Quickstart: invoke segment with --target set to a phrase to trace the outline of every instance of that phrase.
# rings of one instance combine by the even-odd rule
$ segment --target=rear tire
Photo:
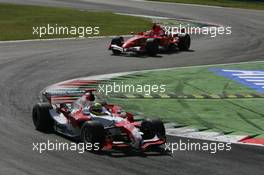
[[[146,45],[145,47],[146,51],[149,56],[156,56],[158,52],[159,43],[157,39],[153,38],[148,38],[146,41]]]
[[[189,34],[186,34],[182,36],[179,36],[179,40],[178,47],[181,51],[188,51],[190,47],[191,43],[191,39]]]
[[[49,132],[53,130],[53,124],[54,122],[51,116],[50,115],[49,110],[53,108],[52,107],[49,103],[38,103],[33,107],[32,114],[32,118],[34,125],[37,130],[45,132]]]
[[[115,37],[117,38],[113,38],[111,42],[111,45],[118,45],[116,46],[122,47],[122,46],[124,42],[124,38],[122,37]],[[120,55],[122,52],[121,51],[112,49],[113,54],[116,55]]]
[[[84,123],[81,129],[81,139],[82,141],[85,145],[92,144],[92,149],[88,151],[100,151],[103,147],[103,146],[105,139],[105,132],[104,127],[100,122],[96,121],[88,121]]]

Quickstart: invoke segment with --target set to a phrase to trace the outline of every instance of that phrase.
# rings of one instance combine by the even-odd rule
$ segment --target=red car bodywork
[[[124,41],[123,37],[119,37],[113,38],[108,48],[110,50],[112,50],[113,54],[119,54],[129,52],[134,52],[141,53],[145,52],[150,55],[156,55],[159,50],[163,50],[166,51],[171,50],[175,48],[179,48],[179,50],[185,51],[189,49],[190,45],[190,37],[188,34],[184,34],[180,33],[181,34],[166,35],[164,31],[162,29],[160,30],[164,32],[160,32],[150,31],[137,33],[136,35]]]
[[[146,32],[141,32],[134,36],[134,37],[127,39],[122,46],[122,47],[127,49],[133,47],[137,46],[141,46],[143,51],[146,44],[146,40],[149,38],[154,38],[159,40],[159,45],[162,46],[166,47],[170,45],[170,44],[174,44],[177,43],[178,39],[177,37],[162,36],[153,34],[152,35],[150,31]]]

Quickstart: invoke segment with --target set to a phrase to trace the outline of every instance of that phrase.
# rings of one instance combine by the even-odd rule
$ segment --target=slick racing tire
[[[191,43],[191,39],[189,34],[183,34],[185,35],[181,35],[180,34],[179,39],[178,47],[180,51],[188,51],[190,47]]]
[[[145,48],[146,52],[149,56],[156,56],[158,52],[159,47],[159,43],[157,39],[153,38],[149,38],[146,40],[146,44]]]
[[[103,147],[103,146],[105,139],[105,132],[104,127],[100,122],[96,121],[88,121],[84,123],[81,129],[81,139],[82,141],[85,145],[92,144],[92,148],[87,151],[100,151]]]
[[[141,130],[142,133],[143,131],[143,138],[146,139],[151,139],[156,135],[160,138],[165,138],[166,136],[165,128],[163,122],[161,120],[157,119],[146,119],[142,121],[140,130]]]
[[[155,119],[151,120],[153,126],[154,132],[159,136],[157,137],[161,137],[165,138],[166,134],[165,128],[163,122],[159,119]]]
[[[151,139],[155,136],[155,132],[153,127],[154,127],[152,123],[152,120],[150,119],[146,119],[144,120],[143,120],[141,124],[140,131],[143,132],[143,138],[146,139]]]
[[[122,37],[116,37],[112,39],[111,44],[112,45],[116,45],[121,47],[124,42],[124,38]],[[122,53],[120,50],[116,50],[112,49],[112,51],[114,55],[118,55]]]
[[[38,103],[33,107],[32,114],[32,118],[34,125],[37,130],[45,132],[49,132],[53,130],[53,124],[54,122],[51,116],[49,110],[53,108],[52,107],[49,103]]]

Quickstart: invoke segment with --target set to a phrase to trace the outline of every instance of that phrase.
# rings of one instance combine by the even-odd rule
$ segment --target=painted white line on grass
[[[264,80],[252,79],[254,80],[250,79],[246,79],[246,81],[251,82],[264,82]]]
[[[264,79],[264,77],[260,77],[255,75],[251,77],[247,76],[246,77],[244,76],[240,76],[237,78],[244,79],[256,79],[261,78],[259,79]]]
[[[249,76],[256,75],[260,76],[264,75],[264,73],[257,73],[257,71],[248,73],[236,74],[232,74],[235,76]],[[232,72],[231,70],[230,72]]]

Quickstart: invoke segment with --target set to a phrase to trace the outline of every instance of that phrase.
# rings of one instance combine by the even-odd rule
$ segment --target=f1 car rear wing
[[[66,89],[60,90],[60,89],[49,91],[47,90],[43,90],[40,95],[40,100],[43,101],[50,102],[48,103],[55,104],[68,103],[72,103],[78,99],[84,94],[88,92],[92,93],[97,91],[97,89],[95,88],[87,88],[83,90],[64,90]]]
[[[49,102],[51,104],[57,104],[68,103],[72,103],[81,97],[83,93],[69,94],[60,94],[62,95],[56,94],[57,95],[46,93],[42,93],[40,99],[41,101],[45,102]]]
[[[93,80],[77,79],[73,79],[75,80],[71,80],[55,84],[48,87],[41,92],[40,96],[40,100],[43,101],[49,102],[52,104],[57,103],[55,104],[66,103],[71,103],[73,102],[79,98],[84,94],[88,92],[92,93],[98,90],[95,88],[98,84],[98,80]]]

